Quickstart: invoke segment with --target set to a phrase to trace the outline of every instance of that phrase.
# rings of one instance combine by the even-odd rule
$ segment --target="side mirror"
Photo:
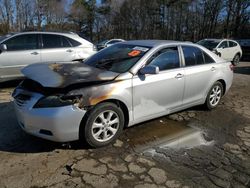
[[[1,53],[7,51],[7,45],[5,44],[1,44],[0,47],[0,51]]]
[[[159,67],[157,66],[152,65],[148,65],[144,67],[139,70],[140,73],[144,75],[147,74],[158,74],[159,72]]]

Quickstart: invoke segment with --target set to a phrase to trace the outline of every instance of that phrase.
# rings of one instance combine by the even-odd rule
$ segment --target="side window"
[[[62,46],[65,47],[71,47],[71,45],[69,41],[66,37],[62,36],[61,35],[62,42]]]
[[[215,62],[209,55],[204,52],[203,51],[204,59],[205,64],[215,63]]]
[[[26,35],[22,35],[14,37],[4,42],[4,44],[6,44],[8,52],[9,51],[27,50],[39,49],[38,48],[38,42],[37,38],[38,38],[36,34],[24,34]]]
[[[49,34],[44,34],[42,35],[43,41],[43,48],[60,48],[62,47],[61,36],[57,35]]]
[[[180,67],[179,55],[177,47],[172,47],[174,48],[167,48],[160,51],[155,54],[152,59],[150,63],[148,64],[153,65],[154,65],[159,67],[160,71],[165,70],[172,69]]]
[[[237,43],[233,42],[234,41],[229,41],[229,47],[233,47],[237,46]]]
[[[81,43],[73,39],[69,38],[67,38],[71,45],[71,46],[76,47],[81,45]]]
[[[219,46],[219,48],[228,48],[228,42],[227,41],[223,41]]]
[[[195,47],[189,46],[184,46],[182,47],[183,51],[185,60],[185,66],[189,66],[198,65],[204,64],[203,53],[201,49]]]

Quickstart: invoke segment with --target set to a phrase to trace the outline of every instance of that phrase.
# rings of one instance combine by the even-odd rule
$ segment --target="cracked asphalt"
[[[107,147],[93,150],[75,143],[55,143],[47,141],[28,135],[21,130],[17,124],[10,96],[15,84],[1,86],[0,93],[0,187],[16,188],[75,187],[134,187],[138,188],[157,187],[184,188],[215,187],[233,187],[237,188],[250,187],[250,66],[250,62],[242,62],[235,70],[233,86],[214,111],[207,111],[197,107],[128,128],[124,132],[116,143]],[[204,134],[204,138],[211,144],[201,144],[195,147],[176,148],[163,146],[164,142],[174,135],[189,129],[198,130]],[[176,138],[181,140],[183,135]],[[149,148],[152,152],[147,152]]]

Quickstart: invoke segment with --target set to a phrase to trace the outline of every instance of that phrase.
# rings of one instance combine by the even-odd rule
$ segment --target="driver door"
[[[155,53],[151,58],[147,64],[152,65],[158,66],[160,70],[159,74],[145,75],[141,75],[140,73],[133,78],[133,96],[134,118],[135,122],[139,122],[147,120],[164,115],[168,114],[176,108],[180,107],[182,104],[184,89],[184,71],[180,64],[180,56],[177,47],[170,47],[161,50]]]

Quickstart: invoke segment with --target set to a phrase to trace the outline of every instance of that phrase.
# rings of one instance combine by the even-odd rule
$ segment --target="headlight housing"
[[[80,103],[82,95],[66,95],[60,96],[54,95],[52,96],[47,96],[40,99],[34,106],[34,108],[47,108],[60,107],[65,106],[72,105],[76,104],[77,105]]]

